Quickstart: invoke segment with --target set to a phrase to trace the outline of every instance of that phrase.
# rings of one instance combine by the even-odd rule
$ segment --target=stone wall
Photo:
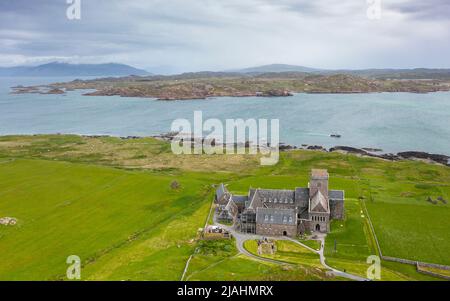
[[[344,201],[342,200],[330,200],[330,213],[331,219],[337,219],[341,220],[344,219]]]
[[[298,223],[298,228],[297,233],[300,234],[304,234],[313,230],[311,227],[311,222],[308,220],[300,220],[299,225]]]
[[[445,275],[441,274],[431,271],[422,268],[427,267],[432,267],[436,268],[436,265],[434,264],[425,264],[417,263],[417,265],[416,267],[418,272],[424,274],[429,275],[434,277],[438,277],[443,279],[450,280],[450,276]],[[437,265],[442,267],[442,269],[446,270],[450,270],[450,268],[449,266],[445,266]]]
[[[439,277],[445,279],[450,280],[450,276],[443,275],[426,270],[423,269],[423,267],[427,267],[440,269],[445,270],[450,270],[450,266],[442,265],[438,264],[428,263],[416,261],[400,258],[385,256],[381,255],[381,259],[388,261],[397,262],[416,266],[416,270],[421,273],[436,277]]]
[[[297,235],[297,225],[291,225],[269,224],[258,224],[257,222],[256,227],[256,234],[260,235],[271,236],[282,236],[284,235],[284,231],[286,231],[286,235],[290,237],[296,237]]]

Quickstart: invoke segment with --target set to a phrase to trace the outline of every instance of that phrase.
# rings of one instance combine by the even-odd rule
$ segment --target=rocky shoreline
[[[380,159],[392,161],[409,160],[419,160],[431,163],[436,163],[450,167],[450,156],[440,154],[436,154],[418,151],[409,151],[399,152],[395,154],[391,153],[383,153],[383,150],[378,148],[358,148],[346,146],[335,146],[328,149],[322,146],[302,144],[302,147],[280,143],[279,148],[280,151],[302,150],[309,150],[329,152],[338,152],[348,154],[352,154],[367,157],[379,158]],[[172,141],[176,133],[168,133],[164,134],[151,136],[150,137],[170,142]],[[234,147],[248,147],[251,143],[247,141],[245,144],[239,145],[235,142]],[[139,139],[144,137],[134,136],[129,136],[125,137],[119,137],[122,139]],[[200,139],[190,138],[194,142],[203,143],[205,139]],[[92,137],[102,137],[100,136],[89,136]]]

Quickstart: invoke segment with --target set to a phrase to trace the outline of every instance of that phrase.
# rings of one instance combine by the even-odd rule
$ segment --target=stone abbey
[[[229,192],[223,183],[216,189],[215,200],[217,207],[219,221],[232,222],[234,226],[239,232],[270,236],[288,236],[293,237],[308,232],[319,232],[326,233],[330,231],[330,220],[335,219],[344,219],[344,190],[330,190],[328,185],[329,175],[326,169],[312,169],[308,186],[307,188],[300,187],[293,190],[258,189],[250,189],[247,195],[235,195]]]

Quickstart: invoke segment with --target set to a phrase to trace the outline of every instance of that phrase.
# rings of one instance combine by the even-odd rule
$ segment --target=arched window
[[[267,221],[268,221],[269,217],[268,219],[268,215],[265,215],[264,220]]]
[[[274,221],[273,216],[274,215],[270,215],[270,221],[273,222]]]
[[[287,221],[287,217],[285,216],[283,216],[283,223],[286,223]]]
[[[292,223],[293,220],[291,215],[289,218],[289,223]]]

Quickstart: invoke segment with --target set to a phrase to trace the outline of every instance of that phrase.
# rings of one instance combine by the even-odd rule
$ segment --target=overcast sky
[[[0,0],[0,66],[46,63],[52,61],[62,61],[80,63],[119,62],[146,69],[151,72],[178,72],[208,70],[223,70],[275,63],[293,64],[319,68],[373,68],[450,67],[450,0],[381,0],[381,19],[368,18],[367,11],[370,5],[366,0],[81,0],[81,20],[69,20],[66,15],[67,0]]]

